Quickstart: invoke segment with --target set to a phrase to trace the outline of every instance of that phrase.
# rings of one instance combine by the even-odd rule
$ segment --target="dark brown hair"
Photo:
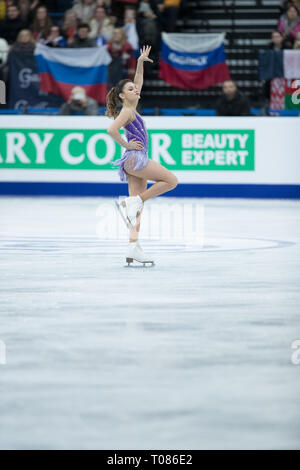
[[[122,107],[122,101],[120,97],[119,98],[119,94],[123,92],[123,89],[127,82],[128,83],[133,81],[129,79],[124,79],[120,81],[119,81],[116,86],[111,88],[107,95],[106,100],[106,111],[105,116],[116,118],[120,112]]]
[[[87,23],[81,22],[83,23],[79,23],[77,27],[77,31],[79,31],[79,29],[84,29],[82,28],[88,29],[89,32],[90,30],[90,25]]]
[[[49,36],[52,25],[52,21],[49,15],[48,10],[44,5],[40,5],[35,12],[35,16],[32,29],[34,33],[41,33],[41,37],[45,39]],[[41,8],[45,9],[47,14],[46,16],[45,23],[41,24],[37,17],[38,16],[38,12]]]

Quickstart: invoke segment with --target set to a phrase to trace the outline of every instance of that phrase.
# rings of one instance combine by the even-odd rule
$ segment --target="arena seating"
[[[257,50],[266,46],[270,41],[271,32],[276,28],[280,14],[280,0],[234,0],[230,1],[220,0],[188,0],[188,8],[186,18],[182,18],[177,21],[177,31],[189,33],[210,33],[226,31],[226,51],[228,64],[230,68],[232,79],[236,81],[240,90],[248,96],[253,104],[262,105],[263,101],[262,83],[258,79],[258,69]],[[144,102],[151,106],[172,106],[175,97],[178,108],[194,106],[204,108],[211,108],[215,107],[215,101],[220,92],[218,87],[213,87],[206,90],[198,91],[181,90],[170,87],[157,77],[157,64],[148,71],[143,92]],[[193,14],[189,15],[192,8]]]

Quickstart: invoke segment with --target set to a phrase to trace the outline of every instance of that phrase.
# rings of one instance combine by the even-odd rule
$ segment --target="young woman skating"
[[[149,57],[151,47],[145,45],[138,60],[134,81],[127,79],[122,80],[108,92],[106,103],[107,107],[106,115],[115,119],[107,131],[114,140],[126,149],[122,157],[112,163],[119,166],[120,181],[128,181],[129,196],[121,202],[116,202],[118,208],[130,231],[130,237],[125,260],[130,263],[134,260],[144,263],[154,263],[143,251],[139,243],[138,238],[140,227],[141,214],[145,201],[168,191],[176,187],[178,183],[177,177],[170,171],[148,157],[148,137],[146,127],[142,118],[136,111],[143,83],[143,61],[153,62]],[[127,141],[122,138],[118,130],[124,127]],[[147,190],[147,180],[156,182]]]

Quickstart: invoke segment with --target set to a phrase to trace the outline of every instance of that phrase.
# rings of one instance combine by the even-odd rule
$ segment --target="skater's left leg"
[[[157,196],[173,189],[177,186],[178,182],[177,177],[169,170],[157,162],[150,159],[147,164],[144,168],[138,170],[134,170],[128,165],[126,169],[126,173],[136,177],[141,178],[146,180],[150,180],[155,182],[151,187],[143,191],[138,194],[143,202],[153,197]]]
[[[147,189],[147,179],[140,178],[129,174],[127,173],[128,183],[129,196],[135,196],[143,192]],[[130,230],[130,234],[129,241],[131,242],[135,242],[138,240],[140,228],[141,214],[141,212],[137,218],[137,224],[131,229]]]

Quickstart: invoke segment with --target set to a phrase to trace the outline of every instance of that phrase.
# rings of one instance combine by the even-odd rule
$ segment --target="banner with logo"
[[[0,161],[0,168],[52,169],[89,170],[112,170],[111,162],[120,157],[121,147],[112,140],[106,132],[85,129],[73,131],[69,129],[8,129],[2,128],[0,132],[0,146],[2,157]],[[215,171],[254,171],[255,167],[254,140],[255,136],[254,131],[249,129],[237,130],[218,130],[212,129],[198,130],[176,129],[164,129],[163,131],[149,130],[149,157],[157,161],[163,160],[164,166],[172,170]]]
[[[9,89],[9,108],[18,109],[31,108],[58,108],[63,102],[62,98],[48,93],[40,91],[40,85],[35,58],[32,54],[22,52],[12,51],[9,55],[10,78]]]

